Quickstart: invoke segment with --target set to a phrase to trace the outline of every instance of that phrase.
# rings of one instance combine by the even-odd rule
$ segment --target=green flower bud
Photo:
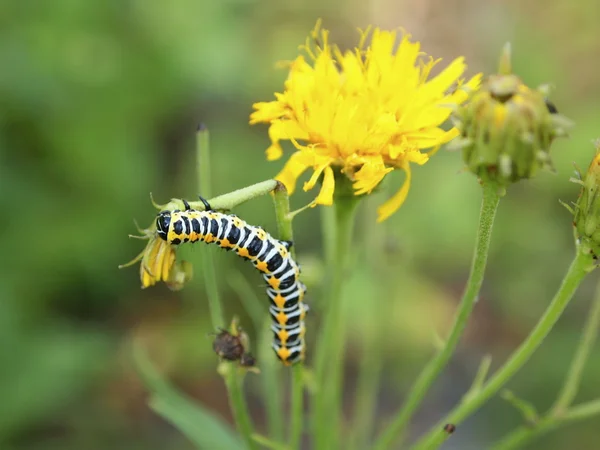
[[[575,236],[579,245],[590,250],[596,258],[600,255],[600,141],[596,141],[596,153],[588,169],[587,173],[583,176],[577,171],[578,178],[572,179],[575,183],[580,184],[582,188],[574,209],[568,208],[574,215]]]
[[[565,135],[569,124],[568,120],[558,114],[555,106],[547,100],[547,87],[532,89],[525,85],[520,78],[510,72],[510,54],[508,46],[502,55],[499,74],[490,75],[483,83],[481,89],[474,93],[468,103],[456,111],[455,123],[461,134],[454,144],[462,150],[463,158],[469,170],[480,177],[484,176],[495,181],[502,186],[535,176],[539,169],[554,169],[549,153],[550,146],[555,137]]]

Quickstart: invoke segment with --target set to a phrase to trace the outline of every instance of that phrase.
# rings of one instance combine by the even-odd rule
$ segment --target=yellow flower
[[[328,44],[328,30],[321,30],[319,21],[311,36],[303,48],[307,58],[301,55],[289,64],[289,74],[284,86],[284,92],[275,94],[276,101],[256,103],[249,123],[269,123],[269,135],[272,143],[266,152],[267,160],[277,160],[283,155],[280,140],[290,140],[297,150],[290,158],[276,178],[285,184],[290,193],[294,191],[297,178],[310,167],[314,171],[309,181],[304,184],[305,191],[313,188],[323,173],[322,187],[313,204],[332,205],[335,184],[332,166],[338,167],[352,181],[355,195],[368,194],[395,168],[407,172],[404,183],[399,192],[378,209],[378,220],[383,221],[399,208],[407,196],[411,180],[410,163],[424,165],[435,150],[459,134],[455,128],[445,131],[440,127],[449,117],[454,108],[467,99],[469,90],[478,88],[480,80],[479,74],[464,84],[461,78],[466,68],[463,58],[457,58],[437,75],[430,78],[430,71],[439,60],[423,55],[418,42],[411,42],[410,35],[402,34],[396,47],[397,32],[376,29],[372,32],[363,31],[358,45],[354,50],[343,53],[337,46]],[[370,36],[370,46],[364,44]]]

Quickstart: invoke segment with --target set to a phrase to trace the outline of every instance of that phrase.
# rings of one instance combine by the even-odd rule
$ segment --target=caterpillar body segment
[[[156,218],[157,235],[170,244],[176,246],[181,244],[198,242],[213,243],[228,251],[233,251],[239,256],[250,261],[258,271],[262,273],[267,286],[266,292],[270,302],[269,312],[273,320],[272,329],[274,336],[272,347],[280,360],[287,366],[303,360],[305,355],[304,336],[305,332],[304,319],[309,308],[302,302],[307,289],[299,279],[300,268],[289,252],[293,242],[275,239],[263,229],[249,224],[235,215],[212,211],[206,200],[202,199],[206,211],[194,210],[184,200],[185,210],[161,211]]]

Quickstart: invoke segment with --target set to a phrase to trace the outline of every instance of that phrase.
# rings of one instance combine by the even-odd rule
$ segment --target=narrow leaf
[[[278,442],[273,441],[262,435],[258,434],[253,434],[252,437],[253,440],[258,443],[262,446],[271,450],[291,450],[286,445]]]
[[[180,393],[164,380],[152,364],[142,346],[138,344],[133,344],[133,359],[138,373],[151,394],[148,402],[150,407],[166,420],[172,424],[200,449],[207,450],[242,450],[246,447],[232,429],[220,419],[200,405],[196,404],[184,395]]]

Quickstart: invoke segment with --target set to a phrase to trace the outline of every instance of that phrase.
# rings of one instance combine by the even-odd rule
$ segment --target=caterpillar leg
[[[204,206],[206,211],[211,211],[212,209],[212,208],[206,199],[201,196],[199,196],[200,201],[202,202]]]

